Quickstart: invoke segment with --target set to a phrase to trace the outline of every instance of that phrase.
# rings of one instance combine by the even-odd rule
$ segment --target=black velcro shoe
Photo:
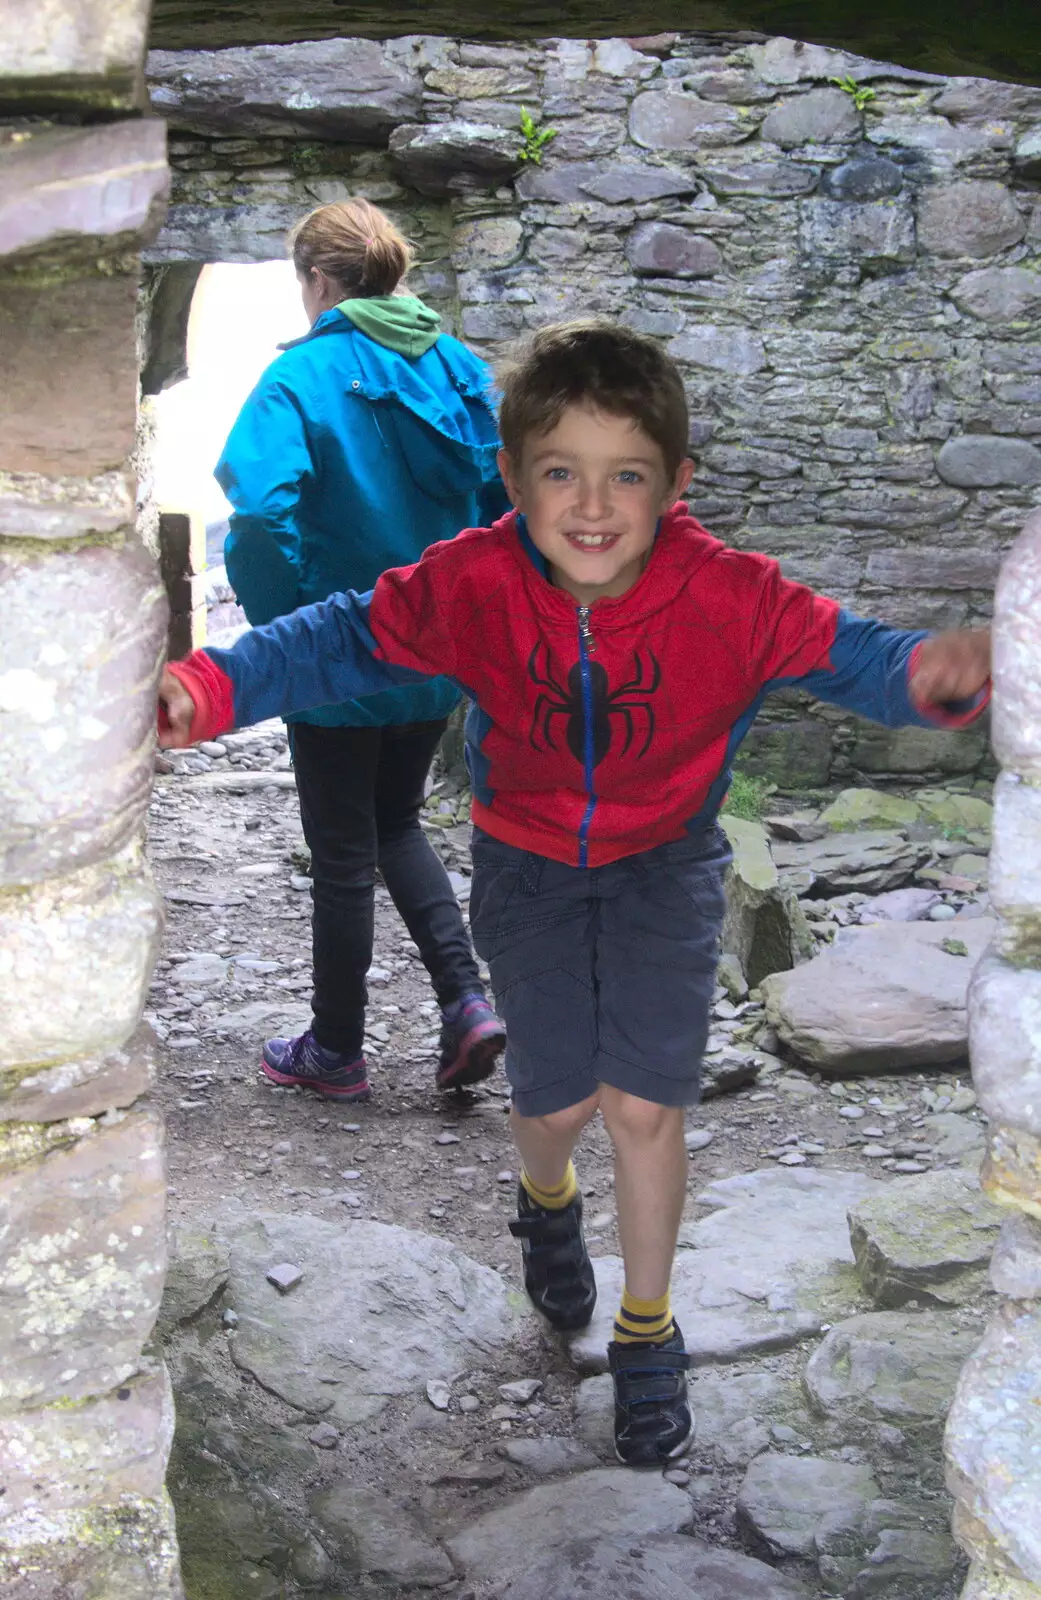
[[[595,1277],[582,1234],[582,1198],[580,1193],[566,1206],[557,1210],[545,1210],[534,1203],[523,1185],[518,1184],[518,1218],[508,1223],[511,1233],[522,1240],[525,1289],[535,1308],[559,1331],[574,1332],[586,1327],[592,1318],[597,1296]]]
[[[657,1467],[682,1454],[694,1434],[694,1424],[688,1400],[686,1374],[692,1363],[678,1325],[670,1339],[664,1342],[623,1344],[613,1340],[608,1346],[609,1367],[614,1381],[615,1405],[615,1449],[620,1462],[636,1467]]]

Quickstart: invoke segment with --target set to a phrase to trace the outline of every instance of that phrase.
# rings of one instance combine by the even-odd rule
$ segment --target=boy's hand
[[[162,748],[184,748],[191,744],[191,728],[196,710],[195,703],[180,679],[167,668],[163,672],[159,687],[160,717],[159,743]],[[165,709],[166,722],[164,726],[162,714]]]
[[[954,701],[973,700],[986,686],[991,674],[991,637],[989,629],[950,631],[930,636],[922,642],[909,686],[912,699],[919,705],[939,705]]]

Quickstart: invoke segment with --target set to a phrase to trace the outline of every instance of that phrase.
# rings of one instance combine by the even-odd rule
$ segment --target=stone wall
[[[151,54],[152,103],[172,124],[173,206],[151,260],[258,260],[282,254],[285,230],[310,206],[360,192],[386,206],[416,238],[422,264],[415,283],[463,337],[486,354],[547,319],[598,311],[662,338],[683,369],[693,409],[694,511],[728,542],[778,555],[787,571],[862,611],[902,625],[957,626],[986,619],[999,562],[1041,489],[1041,90],[971,79],[945,79],[781,39],[747,45],[714,37],[662,35],[637,49],[621,40],[500,47],[429,38],[330,41],[253,50]],[[798,787],[859,773],[874,778],[973,773],[985,754],[985,732],[887,734],[827,710],[791,706],[782,730],[761,727],[745,749],[749,767]],[[557,131],[540,164],[521,162],[520,108]]]
[[[135,534],[135,485],[125,463],[134,441],[138,372],[135,325],[140,245],[155,235],[169,188],[163,125],[141,117],[145,0],[45,5],[20,8],[0,47],[0,604],[4,621],[0,684],[0,1590],[11,1600],[181,1600],[176,1544],[164,1476],[172,1429],[172,1399],[163,1365],[142,1352],[157,1317],[165,1260],[162,1126],[148,1097],[153,1075],[150,1035],[139,1024],[160,928],[160,901],[143,857],[141,835],[151,785],[155,692],[167,612],[157,572]]]

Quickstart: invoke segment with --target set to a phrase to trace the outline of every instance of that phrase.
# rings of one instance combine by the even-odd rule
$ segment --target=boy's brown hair
[[[518,461],[527,438],[553,430],[566,407],[585,404],[610,414],[632,418],[660,448],[667,472],[672,475],[689,452],[689,415],[682,380],[676,365],[655,340],[603,319],[580,319],[544,327],[535,332],[497,372],[501,394],[499,424],[503,447]]]

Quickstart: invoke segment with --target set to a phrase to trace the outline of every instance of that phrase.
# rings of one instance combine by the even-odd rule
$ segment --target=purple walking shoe
[[[506,1046],[506,1034],[503,1025],[481,992],[462,996],[460,1000],[443,1010],[439,1064],[436,1077],[437,1089],[454,1089],[484,1080],[494,1072],[496,1063]]]
[[[320,1047],[310,1029],[294,1039],[274,1038],[265,1043],[260,1064],[263,1074],[273,1082],[283,1087],[299,1086],[325,1098],[356,1101],[367,1101],[371,1096],[364,1057],[353,1059]]]

